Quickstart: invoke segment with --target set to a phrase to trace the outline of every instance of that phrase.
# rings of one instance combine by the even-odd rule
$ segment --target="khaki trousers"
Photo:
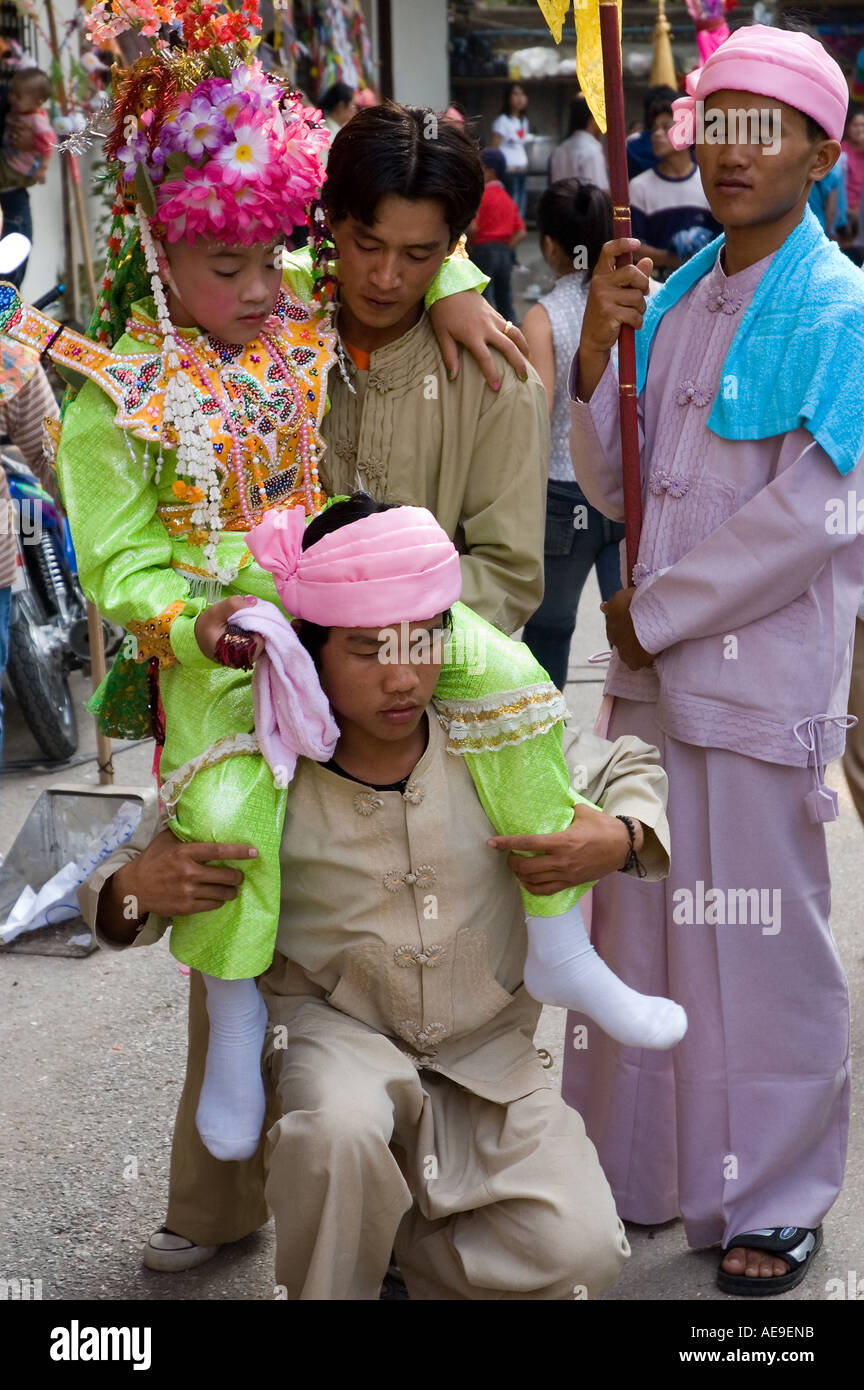
[[[858,725],[847,732],[846,745],[843,761],[843,768],[858,815],[864,822],[864,620],[856,619],[851,680],[848,707],[849,713],[858,717]]]
[[[202,976],[190,974],[188,1060],[173,1138],[167,1227],[200,1245],[238,1241],[276,1215],[276,1279],[291,1299],[376,1299],[394,1247],[410,1293],[414,1299],[565,1299],[597,1295],[613,1282],[630,1251],[609,1188],[580,1118],[553,1090],[540,1090],[504,1106],[483,1100],[433,1072],[419,1071],[389,1039],[318,1000],[296,1010],[282,1050],[273,1051],[264,1076],[273,1075],[264,1140],[247,1162],[222,1162],[210,1156],[194,1127],[209,1034]],[[265,1201],[265,1147],[270,1149]],[[390,1146],[402,1148],[401,1167]]]
[[[276,1218],[276,1280],[290,1300],[377,1300],[393,1247],[410,1295],[416,1299],[567,1299],[597,1296],[612,1284],[630,1252],[612,1196],[580,1117],[553,1090],[544,1088],[504,1105],[485,1100],[427,1069],[422,1072],[385,1036],[319,1000],[308,1000],[289,1014],[283,1049],[270,1055],[282,1115],[270,1131],[266,1198]],[[401,1149],[405,1164],[398,1163],[391,1146]]]

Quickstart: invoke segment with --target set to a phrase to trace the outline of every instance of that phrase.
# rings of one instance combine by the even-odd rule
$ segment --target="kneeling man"
[[[282,1114],[268,1134],[267,1201],[276,1218],[276,1278],[291,1299],[376,1300],[393,1248],[412,1299],[562,1299],[597,1296],[613,1282],[629,1252],[610,1190],[580,1118],[550,1085],[532,1041],[541,1007],[521,987],[527,943],[522,896],[505,858],[487,843],[493,833],[463,758],[448,754],[448,730],[433,701],[449,619],[461,585],[458,553],[430,513],[422,509],[389,507],[367,500],[334,505],[306,528],[302,553],[286,563],[285,607],[301,615],[296,631],[313,660],[340,733],[328,764],[300,757],[291,782],[282,845],[282,906],[275,961],[260,983],[271,1017],[265,1058]],[[108,936],[126,933],[105,902],[100,909],[99,926]],[[308,614],[333,616],[334,627],[308,621]]]

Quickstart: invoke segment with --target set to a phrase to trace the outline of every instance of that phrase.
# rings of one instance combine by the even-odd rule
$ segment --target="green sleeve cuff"
[[[312,299],[314,286],[314,276],[312,252],[308,245],[286,254],[283,275],[283,281],[297,298],[306,304]]]
[[[213,661],[204,654],[198,644],[195,634],[195,623],[201,611],[208,606],[206,599],[201,597],[187,601],[184,611],[175,618],[170,627],[169,638],[172,650],[179,663],[187,668],[203,670],[217,667],[220,663]]]
[[[425,300],[425,309],[429,309],[441,299],[466,290],[475,290],[482,292],[489,283],[489,277],[485,276],[470,260],[460,256],[450,256],[445,259],[439,271],[426,293]]]

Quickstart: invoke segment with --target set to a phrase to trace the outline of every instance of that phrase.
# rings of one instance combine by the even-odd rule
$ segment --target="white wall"
[[[426,105],[438,110],[446,109],[449,98],[449,79],[447,41],[447,0],[392,0],[392,51],[395,99],[411,105]]]
[[[33,235],[33,247],[22,289],[24,300],[39,297],[65,278],[62,194],[60,163],[67,156],[55,154],[50,164],[46,183],[30,188],[30,199],[34,230]],[[53,0],[58,26],[62,38],[66,21],[75,14],[77,0]],[[91,180],[90,169],[94,154],[80,160],[82,185],[88,193]],[[44,42],[40,41],[39,50],[39,62],[46,71],[51,60]],[[88,196],[87,203],[92,226],[93,210]],[[93,247],[97,258],[102,255],[103,247]],[[78,49],[77,36],[70,40],[76,53]],[[77,257],[80,263],[81,257],[79,248]],[[98,142],[93,151],[98,152]]]

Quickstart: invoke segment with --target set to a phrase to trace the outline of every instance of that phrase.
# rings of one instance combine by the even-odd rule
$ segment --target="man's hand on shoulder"
[[[161,831],[140,855],[119,869],[105,884],[100,895],[97,928],[109,941],[130,944],[151,912],[166,918],[212,910],[236,898],[245,875],[238,869],[219,866],[215,861],[242,861],[257,857],[258,850],[249,845],[179,841],[170,830]]]
[[[591,806],[580,804],[574,808],[573,820],[567,830],[545,835],[498,836],[487,841],[490,846],[508,853],[508,864],[524,889],[537,896],[548,896],[585,883],[592,883],[623,867],[630,849],[629,833],[621,820]],[[634,821],[636,835],[634,847],[638,855],[644,841],[644,831],[640,822]]]

